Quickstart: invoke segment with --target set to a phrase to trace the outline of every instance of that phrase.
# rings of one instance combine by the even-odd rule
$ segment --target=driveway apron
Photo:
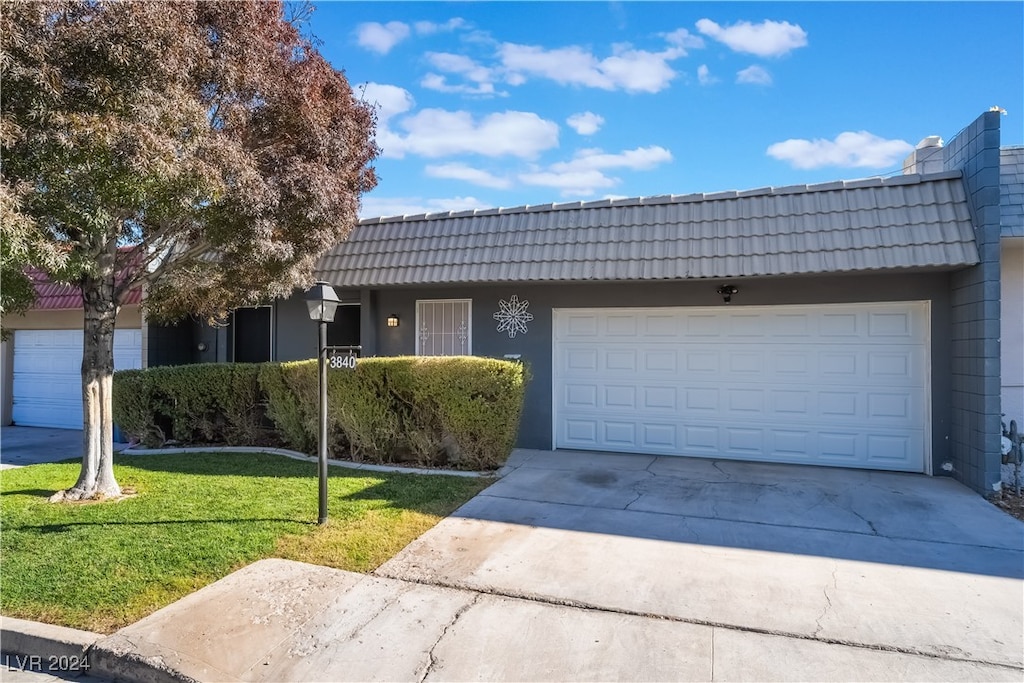
[[[952,479],[916,475],[698,459],[569,452],[516,451],[512,471],[377,570],[378,576],[630,615],[648,615],[751,633],[1015,667],[1024,666],[1021,637],[1024,632],[1024,526]]]

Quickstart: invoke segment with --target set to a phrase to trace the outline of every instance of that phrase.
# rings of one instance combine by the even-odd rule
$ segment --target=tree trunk
[[[101,257],[100,276],[83,278],[82,287],[84,310],[84,328],[82,376],[83,422],[83,459],[80,477],[74,487],[64,492],[63,499],[70,500],[121,496],[121,490],[114,476],[113,465],[112,377],[114,367],[113,356],[114,335],[117,306],[115,298],[113,257],[107,265],[105,257]]]

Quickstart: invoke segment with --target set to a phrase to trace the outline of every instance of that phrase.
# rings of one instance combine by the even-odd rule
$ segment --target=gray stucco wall
[[[318,332],[316,323],[310,319],[303,292],[297,290],[290,298],[277,300],[275,304],[274,319],[274,360],[281,361],[303,360],[317,357]],[[344,304],[352,304],[360,302],[360,291],[339,289],[335,291]]]
[[[417,289],[387,289],[374,292],[379,316],[376,323],[377,347],[364,355],[411,355],[415,349],[415,300],[420,299],[472,298],[472,355],[501,358],[506,354],[520,354],[531,370],[532,380],[528,388],[518,442],[519,447],[549,449],[552,445],[552,309],[582,307],[689,306],[724,306],[716,290],[721,281],[704,280],[656,283],[602,283],[510,286],[506,285]],[[949,446],[951,402],[950,355],[950,274],[943,272],[851,275],[731,280],[742,290],[734,298],[733,306],[785,304],[852,303],[879,301],[931,301],[932,470],[936,475],[947,473],[941,465],[953,461]],[[507,299],[514,294],[529,302],[529,311],[535,316],[527,334],[509,339],[506,333],[498,333],[493,315],[500,299]],[[402,321],[399,328],[386,328],[383,321],[389,313],[397,313]]]
[[[990,494],[999,487],[1000,475],[1000,243],[1000,113],[987,111],[947,144],[944,150],[945,169],[961,169],[970,206],[981,263],[975,267],[955,273],[951,278],[952,353],[951,364],[952,394],[952,473],[956,478],[979,492]]]

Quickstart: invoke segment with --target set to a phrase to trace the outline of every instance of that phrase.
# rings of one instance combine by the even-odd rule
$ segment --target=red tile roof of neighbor
[[[80,288],[74,285],[69,285],[52,282],[45,273],[34,269],[29,269],[29,276],[33,281],[36,294],[36,300],[31,310],[65,310],[82,309],[83,303]],[[121,305],[138,305],[141,301],[141,287],[134,287],[123,295]]]

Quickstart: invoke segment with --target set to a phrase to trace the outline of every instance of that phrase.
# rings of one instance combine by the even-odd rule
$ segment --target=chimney
[[[903,174],[921,174],[934,173],[943,171],[943,139],[939,136],[929,136],[921,140],[911,154],[906,157],[903,163]]]

